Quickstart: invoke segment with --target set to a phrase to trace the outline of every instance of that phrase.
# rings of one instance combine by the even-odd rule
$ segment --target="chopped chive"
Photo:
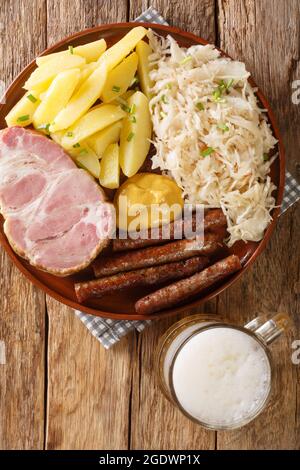
[[[130,113],[130,107],[126,105],[121,105],[122,110],[123,110],[128,113]]]
[[[166,85],[168,89],[171,89],[172,87],[172,83],[169,83]]]
[[[204,156],[208,156],[214,152],[214,149],[211,147],[207,147],[207,148],[201,151],[201,156],[206,157]]]
[[[118,86],[114,85],[112,88],[112,91],[117,92],[118,92],[122,89]]]
[[[79,153],[80,155],[84,155],[88,153],[87,149],[83,148],[85,149],[81,149]]]
[[[17,122],[22,122],[26,121],[30,119],[30,117],[27,113],[27,115],[23,115],[17,118]]]
[[[66,135],[68,136],[66,137],[73,137],[73,133],[74,132],[68,131]]]
[[[137,121],[135,116],[134,115],[132,116],[131,117],[130,119],[132,123],[136,123]]]
[[[30,94],[26,96],[28,97],[27,98],[33,103],[34,103],[38,100],[37,99],[34,95]]]
[[[139,82],[139,78],[136,76],[135,76],[132,81],[130,85],[130,87],[137,85]]]
[[[74,49],[73,46],[70,45],[68,48],[70,53],[73,54],[74,53]]]
[[[204,110],[204,106],[203,103],[199,102],[195,104],[197,105],[196,106],[198,110],[203,111]]]
[[[192,57],[190,56],[185,57],[182,61],[179,62],[180,65],[184,65],[185,64],[191,60],[192,60]]]
[[[46,123],[48,124],[42,124],[36,128],[40,130],[45,130],[45,132],[49,133],[49,131],[50,123]]]
[[[161,99],[164,104],[168,104],[168,102],[165,95],[162,95]]]
[[[166,112],[165,114],[162,110],[160,113],[160,115],[163,119],[167,117]]]
[[[81,146],[79,145],[81,144],[77,143],[73,145],[73,148],[78,148]]]
[[[128,134],[130,135],[127,136],[127,141],[130,142],[134,136],[134,133],[132,132]]]
[[[130,108],[130,114],[134,114],[136,111],[136,105],[137,104],[133,103]]]
[[[235,80],[231,79],[227,82],[226,87],[227,91],[232,85],[234,81]]]
[[[128,113],[130,113],[130,107],[126,105],[121,105],[122,110],[123,110]]]
[[[220,88],[217,88],[212,94],[214,102],[215,101],[219,101],[221,97],[222,92],[221,92]]]
[[[263,154],[263,159],[264,161],[268,161],[269,159],[269,155],[266,153]]]
[[[229,131],[229,127],[225,124],[219,124],[216,126],[224,132]]]

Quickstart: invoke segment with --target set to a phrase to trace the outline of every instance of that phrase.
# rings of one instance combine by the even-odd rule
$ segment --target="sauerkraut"
[[[235,61],[221,56],[219,51],[212,45],[199,45],[181,49],[172,37],[163,38],[150,31],[149,40],[154,52],[150,57],[151,70],[150,76],[153,81],[153,97],[150,102],[154,131],[154,142],[156,153],[152,158],[152,168],[158,168],[170,175],[183,190],[186,203],[201,204],[208,208],[221,207],[227,219],[229,236],[227,240],[229,247],[238,240],[251,241],[258,241],[262,239],[264,232],[271,220],[270,211],[275,207],[275,200],[272,194],[276,188],[269,176],[270,167],[276,155],[269,159],[269,152],[277,142],[272,133],[265,111],[260,107],[254,91],[248,81],[249,73],[242,62]]]

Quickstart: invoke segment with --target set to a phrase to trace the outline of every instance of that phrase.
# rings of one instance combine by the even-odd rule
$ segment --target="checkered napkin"
[[[119,321],[97,317],[92,315],[85,314],[79,311],[75,311],[76,314],[88,329],[92,335],[96,337],[107,350],[116,343],[124,336],[134,329],[140,332],[149,324],[152,322],[148,321],[137,321],[119,320]],[[286,177],[285,191],[281,211],[281,213],[285,212],[288,208],[300,199],[300,186],[288,171]],[[160,14],[153,8],[151,7],[147,10],[134,21],[139,22],[147,22],[168,25],[168,24]]]

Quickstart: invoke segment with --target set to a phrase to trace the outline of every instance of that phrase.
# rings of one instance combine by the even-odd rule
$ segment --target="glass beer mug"
[[[289,318],[284,314],[278,313],[272,317],[264,316],[258,317],[251,321],[243,327],[237,326],[221,321],[219,317],[204,315],[195,315],[185,318],[171,326],[160,339],[156,355],[156,363],[160,386],[167,398],[180,409],[182,413],[192,420],[208,429],[221,430],[228,430],[240,427],[252,421],[265,407],[271,392],[272,372],[272,361],[268,346],[287,328]]]

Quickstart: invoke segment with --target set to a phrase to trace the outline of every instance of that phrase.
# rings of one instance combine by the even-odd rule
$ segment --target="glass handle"
[[[258,336],[267,344],[271,343],[278,337],[289,327],[290,323],[290,319],[287,314],[282,313],[278,313],[272,316],[268,315],[263,315],[256,318],[247,323],[244,327],[250,330]]]

